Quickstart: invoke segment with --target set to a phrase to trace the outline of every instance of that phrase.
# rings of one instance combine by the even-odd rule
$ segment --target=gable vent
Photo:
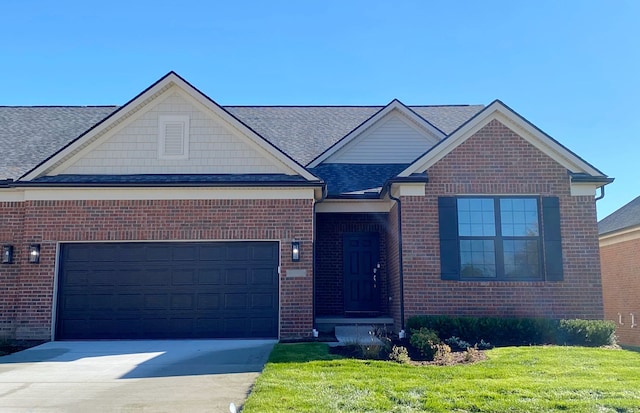
[[[189,116],[159,116],[159,159],[187,159],[189,154]]]

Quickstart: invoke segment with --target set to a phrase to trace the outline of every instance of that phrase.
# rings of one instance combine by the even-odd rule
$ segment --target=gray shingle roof
[[[383,106],[281,106],[277,107],[265,106],[228,106],[223,107],[266,139],[303,165],[307,164],[331,146],[383,108]],[[454,106],[410,106],[416,113],[447,134],[454,130],[481,110],[483,105],[456,105]]]
[[[639,196],[600,221],[598,223],[598,229],[600,235],[640,225],[640,196]]]
[[[331,196],[352,192],[361,191],[382,187],[387,180],[394,177],[409,166],[409,164],[322,164],[314,168],[310,168],[311,172],[325,181],[329,183],[328,188],[328,195]]]
[[[33,168],[116,110],[117,106],[94,106],[72,107],[45,106],[35,107],[6,107],[0,107],[0,147],[4,149],[0,161],[0,179],[16,179]],[[304,166],[384,107],[382,106],[281,106],[277,107],[257,106],[229,106],[225,109],[284,152]],[[458,105],[454,106],[411,106],[412,110],[447,134],[451,132],[482,109],[481,105]]]
[[[43,106],[41,107],[0,107],[0,146],[2,153],[0,160],[0,179],[16,179],[53,154],[62,147],[113,112],[118,107],[112,106],[62,107]]]

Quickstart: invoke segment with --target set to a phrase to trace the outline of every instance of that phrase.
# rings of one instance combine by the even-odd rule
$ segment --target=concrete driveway
[[[0,358],[0,411],[4,413],[15,412],[208,412],[229,412],[229,404],[242,405],[275,344],[276,340],[156,340],[152,341],[94,341],[50,342],[24,351]]]

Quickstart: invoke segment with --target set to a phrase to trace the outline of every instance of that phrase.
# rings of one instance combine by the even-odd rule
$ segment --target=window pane
[[[517,199],[500,199],[501,228],[503,236],[539,236],[537,200],[532,198],[527,198]]]
[[[503,240],[505,277],[516,278],[535,278],[540,276],[540,264],[538,244],[537,240]]]
[[[460,240],[461,272],[463,277],[491,278],[496,277],[495,254],[495,246],[493,240]]]
[[[475,198],[461,198],[457,200],[458,212],[458,227],[460,236],[495,236],[495,225],[494,202],[492,199]]]

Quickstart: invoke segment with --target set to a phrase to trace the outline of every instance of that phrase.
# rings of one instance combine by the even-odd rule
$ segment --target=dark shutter
[[[543,236],[544,246],[545,272],[547,281],[563,281],[563,268],[562,249],[560,223],[560,216],[559,199],[556,197],[542,197],[542,205],[544,232]]]
[[[438,197],[439,220],[440,248],[441,280],[458,280],[460,275],[459,266],[459,247],[457,217],[457,205],[455,197]]]

